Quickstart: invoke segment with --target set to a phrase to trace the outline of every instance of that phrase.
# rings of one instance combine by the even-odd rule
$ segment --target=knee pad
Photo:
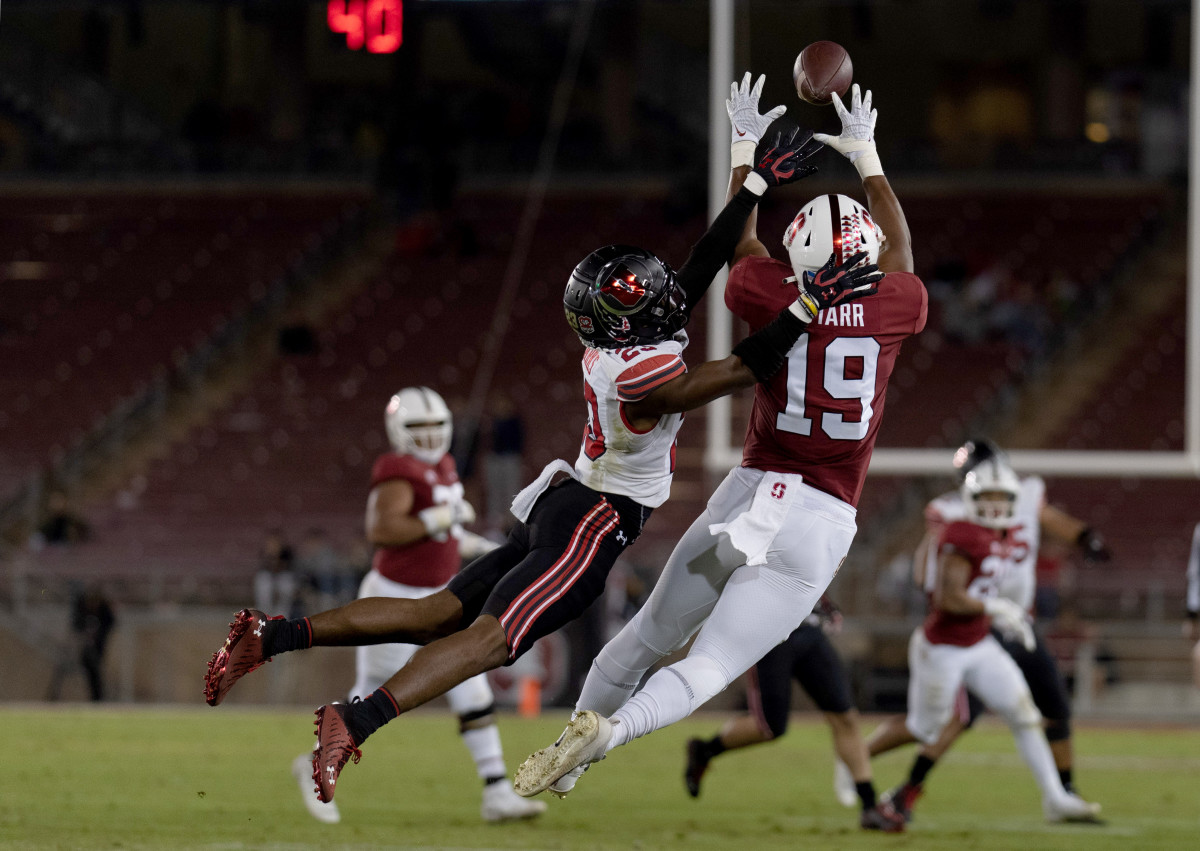
[[[725,689],[730,683],[732,679],[722,666],[712,659],[701,655],[692,655],[665,669],[679,678],[687,689],[692,711]]]
[[[648,669],[666,654],[657,650],[642,640],[635,629],[625,628],[604,647],[593,662],[593,669],[610,684],[622,688],[635,689]]]
[[[1045,732],[1046,737],[1049,742],[1064,741],[1070,738],[1071,734],[1070,720],[1066,718],[1062,719],[1048,719],[1046,723]]]

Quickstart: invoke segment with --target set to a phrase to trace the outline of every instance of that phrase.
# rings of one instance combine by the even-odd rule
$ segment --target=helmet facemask
[[[968,519],[982,526],[993,529],[1007,529],[1016,525],[1016,505],[1019,494],[1020,484],[1015,472],[997,457],[983,462],[966,474],[960,490]]]
[[[405,388],[391,398],[385,412],[385,423],[389,439],[396,452],[411,455],[427,464],[434,465],[441,461],[450,448],[453,430],[451,413],[440,395],[427,387]]]

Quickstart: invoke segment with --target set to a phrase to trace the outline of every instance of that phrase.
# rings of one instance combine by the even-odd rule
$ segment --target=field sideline
[[[798,716],[784,741],[721,757],[709,771],[700,801],[689,799],[681,782],[683,744],[690,735],[711,735],[724,715],[701,715],[626,747],[586,776],[570,799],[549,801],[551,810],[537,822],[495,826],[480,821],[478,785],[452,716],[429,710],[394,723],[368,742],[361,764],[347,766],[339,785],[342,824],[319,825],[304,812],[289,769],[292,758],[313,744],[310,709],[136,708],[23,704],[0,707],[8,744],[0,781],[0,849],[154,848],[284,849],[379,848],[438,849],[690,849],[857,848],[952,849],[1196,849],[1200,827],[1200,734],[1194,729],[1135,730],[1085,726],[1077,732],[1077,779],[1087,796],[1104,804],[1108,827],[1044,825],[1037,792],[1004,727],[992,722],[970,735],[934,773],[913,825],[904,837],[859,832],[854,811],[839,808],[831,794],[831,749],[827,730],[815,716]],[[501,726],[510,771],[531,750],[553,741],[566,719],[557,711],[535,721],[503,716]],[[881,790],[901,779],[911,758],[911,750],[877,760],[876,775]]]

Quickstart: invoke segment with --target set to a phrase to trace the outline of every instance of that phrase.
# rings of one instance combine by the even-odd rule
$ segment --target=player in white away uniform
[[[626,246],[609,246],[591,253],[574,269],[563,297],[566,317],[586,347],[583,368],[589,415],[577,464],[555,461],[512,504],[519,522],[503,545],[472,563],[439,592],[416,600],[369,598],[308,618],[288,622],[245,609],[237,615],[223,647],[213,656],[206,679],[207,701],[216,706],[239,678],[280,652],[322,645],[357,645],[398,642],[425,644],[402,669],[360,703],[326,705],[317,710],[318,745],[312,763],[319,798],[331,801],[340,771],[366,738],[384,724],[476,674],[513,662],[540,638],[580,615],[602,593],[609,570],[622,551],[638,537],[649,514],[668,497],[673,470],[672,453],[681,413],[740,388],[771,379],[784,363],[787,353],[821,310],[874,293],[878,270],[852,262],[826,268],[792,295],[760,329],[737,345],[732,355],[687,372],[680,356],[686,339],[681,330],[718,270],[729,259],[762,192],[815,171],[802,163],[820,144],[794,135],[785,141],[779,136],[755,158],[756,166],[677,272],[650,252]]]
[[[1039,476],[1020,478],[1013,526],[1007,534],[1012,541],[1012,569],[1006,571],[998,586],[998,595],[1013,602],[1032,619],[1036,582],[1036,568],[1042,533],[1059,542],[1076,544],[1088,560],[1107,560],[1110,556],[1101,536],[1085,523],[1046,503],[1044,482]],[[1047,736],[1063,786],[1073,792],[1073,752],[1070,733],[1070,700],[1056,662],[1037,632],[1035,647],[1027,649],[1019,638],[994,630],[995,638],[1017,663],[1045,720]],[[983,710],[982,702],[967,692],[959,703],[959,713],[948,723],[936,744],[923,746],[906,781],[887,794],[897,810],[909,818],[928,772],[964,730],[968,729]],[[927,533],[915,555],[915,579],[930,594],[937,584],[937,537],[947,524],[966,518],[967,509],[958,489],[933,499],[926,508]],[[989,440],[972,440],[959,447],[953,459],[959,480],[984,461],[994,459],[1008,467],[1008,462],[1002,451]],[[872,756],[916,740],[900,715],[888,718],[868,737],[868,748]]]
[[[1015,509],[1021,488],[1016,476],[1001,457],[990,457],[966,475],[962,488],[964,518],[944,525],[936,538],[937,576],[930,594],[930,612],[924,624],[914,631],[909,647],[910,676],[906,727],[920,742],[934,744],[951,718],[958,693],[964,686],[1010,725],[1020,753],[1034,775],[1042,794],[1044,813],[1049,821],[1093,821],[1100,809],[1063,788],[1042,728],[1042,719],[1018,666],[989,632],[992,627],[1019,638],[1026,650],[1034,650],[1034,635],[1023,608],[998,593],[1025,554],[1025,546],[1014,532],[1019,522]]]
[[[856,531],[855,510],[882,416],[887,383],[902,341],[924,327],[927,305],[926,289],[913,273],[911,246],[905,216],[880,166],[873,139],[875,116],[869,91],[864,101],[855,85],[850,110],[836,100],[843,128],[840,137],[816,136],[855,162],[870,204],[869,210],[846,196],[822,196],[803,206],[783,238],[791,264],[771,259],[750,222],[731,269],[726,304],[754,328],[761,326],[804,280],[860,251],[885,273],[876,296],[823,311],[790,352],[786,371],[756,388],[742,466],[732,471],[711,497],[707,508],[678,543],[646,605],[598,655],[585,682],[573,720],[559,741],[528,758],[513,781],[517,793],[530,796],[548,788],[566,795],[587,764],[640,736],[684,718],[723,689],[788,636],[808,616],[840,567]],[[734,86],[728,106],[733,126],[734,186],[748,161],[742,151],[782,110],[758,114],[758,89],[749,90],[749,74],[741,87]],[[700,630],[687,658],[655,673],[638,694],[632,695],[645,672],[661,658],[681,647]],[[901,831],[904,824],[873,808],[864,828]]]

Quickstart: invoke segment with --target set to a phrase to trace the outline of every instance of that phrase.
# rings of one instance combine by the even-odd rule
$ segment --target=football
[[[793,77],[797,93],[802,100],[815,105],[825,105],[831,102],[833,93],[843,96],[850,87],[853,77],[853,67],[848,52],[839,44],[829,41],[817,41],[804,48],[794,62]]]

